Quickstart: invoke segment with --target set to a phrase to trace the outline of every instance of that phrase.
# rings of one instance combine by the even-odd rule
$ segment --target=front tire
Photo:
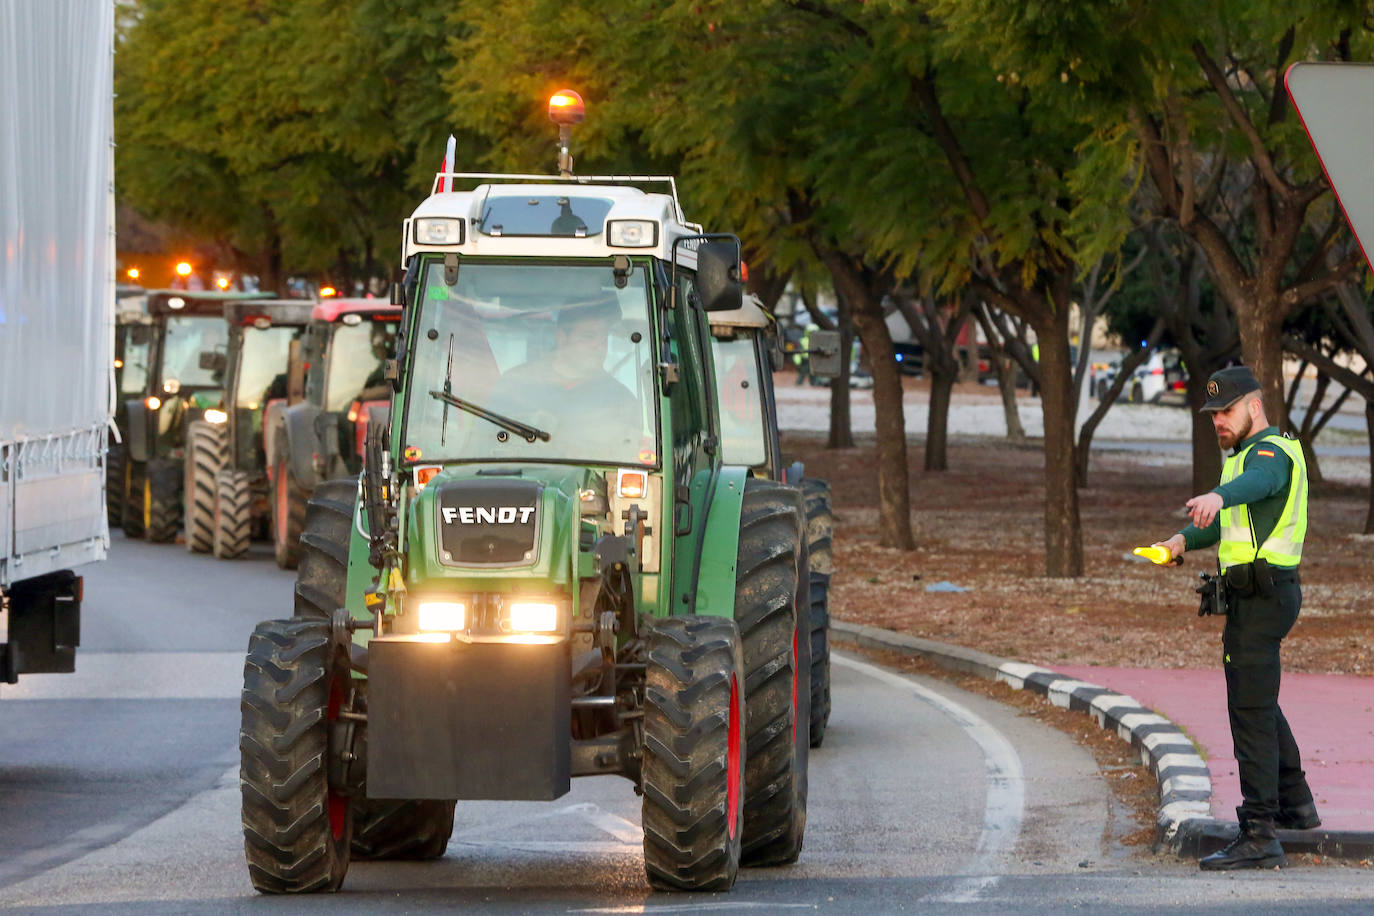
[[[745,777],[745,825],[741,860],[747,866],[786,864],[797,860],[802,847],[806,817],[809,734],[809,574],[807,570],[804,503],[797,489],[751,477],[746,483],[741,514],[734,611],[744,648],[747,746]]]
[[[645,869],[650,885],[659,890],[722,891],[732,888],[738,874],[745,817],[743,775],[746,753],[744,696],[745,680],[741,642],[735,622],[721,617],[687,616],[658,620],[648,633],[643,758],[641,774]]]
[[[144,534],[151,543],[173,543],[180,528],[181,469],[176,462],[165,459],[155,459],[148,462],[143,483],[142,518]]]
[[[105,467],[105,490],[108,527],[113,528],[121,526],[127,497],[125,489],[125,451],[123,445],[110,443],[107,449]]]
[[[250,543],[252,517],[251,513],[252,491],[247,472],[221,468],[215,475],[215,491],[213,543],[213,555],[221,559],[235,559],[245,555]]]
[[[330,762],[350,748],[337,746],[339,713],[349,703],[350,674],[345,655],[332,643],[329,623],[312,620],[279,620],[260,623],[251,636],[244,671],[240,730],[242,816],[248,869],[253,886],[262,893],[300,893],[338,890],[348,869],[352,819],[351,803],[340,787],[329,785]]]
[[[124,471],[122,529],[126,538],[139,539],[144,537],[144,492],[146,473],[146,463],[133,460],[126,456]]]
[[[228,456],[227,432],[223,426],[202,421],[194,421],[188,426],[184,478],[184,522],[187,550],[194,553],[212,552],[214,545],[216,488],[216,475],[227,464]]]

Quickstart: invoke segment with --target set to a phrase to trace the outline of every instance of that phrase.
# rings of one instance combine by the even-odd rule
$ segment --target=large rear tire
[[[356,799],[355,804],[355,828],[352,845],[352,857],[359,860],[432,860],[443,857],[453,830],[455,802],[451,800],[405,799],[398,800]]]
[[[251,484],[247,472],[222,468],[215,474],[215,490],[213,542],[213,555],[221,559],[235,559],[245,555],[250,544],[252,521],[251,511],[252,499]]]
[[[142,521],[145,538],[153,543],[169,543],[174,541],[180,528],[180,503],[181,469],[177,462],[166,459],[155,459],[148,462],[143,487]]]
[[[280,429],[274,438],[276,455],[273,470],[271,509],[271,524],[275,558],[278,566],[283,569],[295,569],[299,564],[302,552],[301,543],[309,495],[299,483],[292,469],[292,464],[287,448],[285,431]]]
[[[352,816],[351,802],[339,786],[330,786],[330,763],[348,748],[330,746],[344,731],[336,726],[351,685],[346,657],[332,643],[329,623],[315,620],[279,620],[260,623],[251,637],[244,672],[240,730],[242,816],[248,869],[253,886],[262,893],[294,893],[338,890],[348,869]]]
[[[648,634],[642,774],[645,872],[651,885],[660,890],[723,891],[733,886],[738,873],[745,816],[743,774],[745,760],[744,665],[740,638],[734,621],[720,617],[686,616],[657,620]]]
[[[227,464],[228,454],[227,430],[221,425],[198,420],[188,425],[184,478],[184,522],[187,550],[196,553],[212,552],[214,545],[216,486],[216,474]]]
[[[297,571],[294,602],[294,616],[331,619],[335,610],[346,605],[348,555],[357,489],[357,479],[348,478],[323,482],[317,486],[307,505],[304,527],[301,537],[301,556]]]
[[[810,747],[820,747],[823,741],[831,709],[828,593],[833,566],[833,516],[830,487],[826,481],[814,478],[803,478],[801,485],[806,503],[810,582]]]
[[[810,612],[804,500],[798,489],[752,477],[746,483],[741,514],[734,613],[744,647],[747,749],[745,775],[745,816],[742,863],[748,867],[795,862],[802,848],[806,816],[809,737]]]

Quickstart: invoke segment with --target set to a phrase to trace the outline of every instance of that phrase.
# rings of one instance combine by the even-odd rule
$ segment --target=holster
[[[1212,576],[1206,573],[1200,574],[1201,583],[1194,588],[1200,597],[1198,616],[1208,616],[1215,615],[1224,616],[1228,613],[1227,586],[1226,580],[1229,576],[1229,571],[1227,576]]]

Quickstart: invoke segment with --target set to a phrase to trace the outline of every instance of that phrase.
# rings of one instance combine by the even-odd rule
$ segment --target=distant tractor
[[[118,518],[127,537],[144,537],[153,542],[173,542],[181,525],[182,470],[188,426],[220,403],[224,378],[224,356],[229,334],[222,311],[226,302],[270,298],[270,294],[247,294],[152,290],[146,294],[146,312],[121,311],[116,324],[119,392],[116,401],[116,422],[123,443],[110,447],[107,480],[107,504],[119,506]]]
[[[300,539],[309,498],[320,481],[358,475],[362,467],[366,429],[373,420],[384,422],[390,408],[391,384],[384,376],[385,361],[394,353],[402,309],[382,299],[330,299],[316,304],[300,347],[292,350],[291,377],[304,376],[304,398],[272,406],[266,419],[267,471],[271,489],[272,534],[276,561],[283,568],[295,568],[300,558]]]
[[[186,548],[192,552],[209,552],[224,560],[245,555],[254,533],[267,533],[270,509],[265,418],[274,407],[303,400],[303,377],[290,371],[292,354],[300,350],[301,338],[311,318],[314,303],[300,300],[261,300],[223,304],[223,320],[228,330],[225,354],[220,357],[225,380],[221,405],[189,425],[184,475]]]
[[[748,467],[754,476],[799,487],[805,498],[810,578],[811,667],[810,672],[810,746],[821,746],[831,710],[828,592],[833,568],[833,518],[829,483],[806,475],[799,461],[786,465],[780,451],[772,373],[783,366],[784,351],[774,319],[755,296],[747,296],[739,309],[713,312],[709,315],[721,422],[723,463]],[[840,342],[838,332],[810,331],[807,356],[815,376],[835,375],[840,371]]]
[[[801,854],[806,820],[811,625],[806,508],[800,491],[724,463],[708,314],[741,308],[740,242],[685,221],[671,178],[572,177],[565,130],[581,116],[581,99],[560,92],[549,107],[564,132],[558,177],[444,174],[404,226],[402,321],[382,376],[392,385],[391,410],[369,422],[362,474],[317,484],[304,523],[293,619],[262,622],[250,639],[241,707],[242,816],[249,877],[262,893],[336,891],[353,857],[431,859],[444,855],[458,800],[554,800],[568,792],[572,776],[620,774],[641,794],[645,875],[656,889],[718,891],[732,887],[740,865],[785,865]]]

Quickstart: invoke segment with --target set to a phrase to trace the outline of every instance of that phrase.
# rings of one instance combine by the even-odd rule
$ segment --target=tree
[[[269,287],[281,290],[287,272],[331,273],[341,285],[382,271],[380,250],[389,264],[397,227],[415,198],[405,179],[410,160],[401,138],[407,133],[395,122],[394,71],[379,65],[377,17],[385,11],[375,0],[276,2],[249,0],[143,0],[134,16],[124,18],[116,58],[118,154],[118,187],[123,197],[148,215],[231,248]]]

